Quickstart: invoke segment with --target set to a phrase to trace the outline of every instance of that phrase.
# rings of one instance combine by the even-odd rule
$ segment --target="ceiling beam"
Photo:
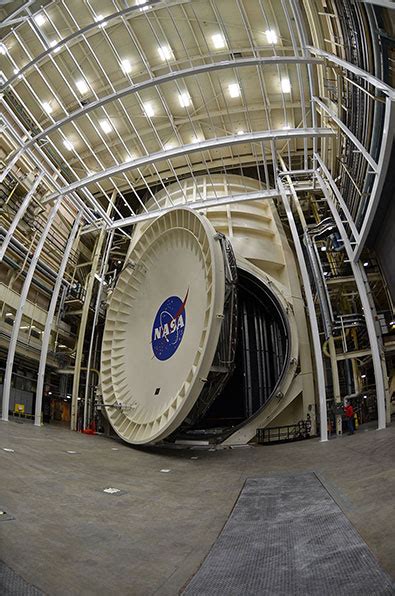
[[[57,192],[51,194],[46,200],[51,200],[55,198],[85,187],[89,185],[125,172],[160,161],[184,156],[192,153],[215,149],[238,144],[269,141],[285,140],[289,140],[301,138],[306,138],[328,137],[335,136],[335,132],[330,128],[299,128],[297,129],[287,129],[269,130],[222,137],[185,145],[157,152],[120,164],[110,167],[102,171],[86,177],[64,187]]]

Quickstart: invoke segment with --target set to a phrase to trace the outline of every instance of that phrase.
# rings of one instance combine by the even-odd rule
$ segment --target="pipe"
[[[57,271],[56,271],[44,263],[40,261],[37,265],[37,270],[44,275],[51,279],[51,281],[56,282],[57,276]],[[11,238],[9,243],[15,253],[16,252],[21,258],[25,258],[28,252],[25,246],[17,240],[15,238]],[[0,239],[5,237],[7,233],[6,229],[0,225]],[[28,254],[27,258],[27,262],[30,263],[31,262],[31,258]],[[69,285],[68,282],[64,281],[65,285]]]

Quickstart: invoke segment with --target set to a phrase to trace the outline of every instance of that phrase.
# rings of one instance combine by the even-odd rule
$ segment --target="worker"
[[[344,413],[346,417],[347,421],[348,433],[350,435],[354,434],[354,411],[352,406],[350,402],[345,401],[344,409]]]

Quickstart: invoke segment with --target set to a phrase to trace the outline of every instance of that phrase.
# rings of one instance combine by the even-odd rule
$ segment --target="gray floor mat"
[[[380,567],[366,544],[315,475],[315,473],[248,479],[235,506],[224,528],[204,562],[183,593],[186,596],[309,595],[348,595],[375,595],[394,594],[394,587],[390,578]]]
[[[11,569],[4,562],[0,561],[0,594],[3,596],[44,596],[43,592],[28,583]]]

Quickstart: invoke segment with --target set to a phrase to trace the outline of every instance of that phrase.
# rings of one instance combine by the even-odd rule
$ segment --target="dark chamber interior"
[[[259,411],[272,396],[284,372],[288,358],[289,348],[289,334],[284,312],[271,290],[256,278],[242,269],[237,270],[237,339],[233,369],[228,375],[226,382],[217,396],[202,416],[197,419],[185,422],[172,438],[198,438],[200,434],[205,437],[216,436],[222,439]],[[224,341],[230,340],[225,337]]]

